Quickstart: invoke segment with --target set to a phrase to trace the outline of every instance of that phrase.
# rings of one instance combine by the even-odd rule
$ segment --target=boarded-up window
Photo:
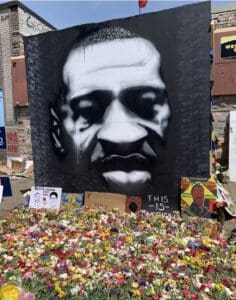
[[[213,75],[213,79],[214,83],[212,92],[213,96],[228,95],[235,95],[236,93],[236,49],[235,44],[234,37],[236,37],[236,27],[232,30],[227,29],[218,31],[214,33],[214,52]]]
[[[12,73],[13,91],[13,95],[14,105],[25,106],[29,105],[28,104],[28,95],[27,88],[26,75],[25,62],[25,58],[23,57],[19,57],[21,58],[13,58],[12,61]]]

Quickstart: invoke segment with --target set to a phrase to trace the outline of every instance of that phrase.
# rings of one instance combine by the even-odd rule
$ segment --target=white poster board
[[[1,203],[3,195],[3,190],[4,186],[2,185],[0,185],[0,203]]]
[[[31,189],[31,193],[29,205],[30,208],[34,208],[39,209],[43,208],[50,209],[58,209],[60,208],[61,200],[62,188],[50,187],[32,187]]]
[[[230,111],[229,126],[229,173],[230,181],[232,182],[236,182],[236,111]]]

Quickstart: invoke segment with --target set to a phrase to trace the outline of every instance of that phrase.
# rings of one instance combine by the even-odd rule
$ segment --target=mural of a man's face
[[[149,40],[138,37],[132,38],[116,39],[75,48],[71,51],[63,68],[63,81],[67,89],[65,97],[65,103],[62,109],[66,116],[63,120],[63,125],[67,133],[71,137],[76,148],[82,153],[89,155],[90,163],[98,166],[101,174],[111,189],[123,193],[130,191],[140,192],[152,179],[152,170],[159,158],[158,147],[154,147],[150,140],[150,135],[160,142],[164,140],[170,114],[170,110],[167,97],[166,86],[160,73],[161,61],[160,54]]]

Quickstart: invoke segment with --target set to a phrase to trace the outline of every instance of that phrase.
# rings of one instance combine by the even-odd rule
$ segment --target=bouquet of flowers
[[[124,299],[189,299],[193,300],[202,299],[236,299],[236,262],[235,245],[227,242],[227,237],[224,233],[220,224],[214,221],[197,217],[187,218],[181,218],[177,212],[171,216],[151,213],[144,211],[130,214],[116,210],[109,211],[81,208],[72,211],[66,208],[56,211],[36,210],[19,207],[0,221],[0,300],[69,299]]]

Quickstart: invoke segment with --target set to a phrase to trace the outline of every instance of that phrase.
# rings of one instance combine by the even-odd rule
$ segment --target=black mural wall
[[[95,24],[87,24],[59,31],[45,33],[25,39],[25,48],[30,104],[33,151],[36,186],[61,186],[65,192],[103,191],[143,196],[143,207],[149,210],[169,212],[178,209],[178,188],[181,176],[193,176],[207,177],[209,173],[209,42],[208,30],[210,19],[210,2],[206,2],[174,9]]]

